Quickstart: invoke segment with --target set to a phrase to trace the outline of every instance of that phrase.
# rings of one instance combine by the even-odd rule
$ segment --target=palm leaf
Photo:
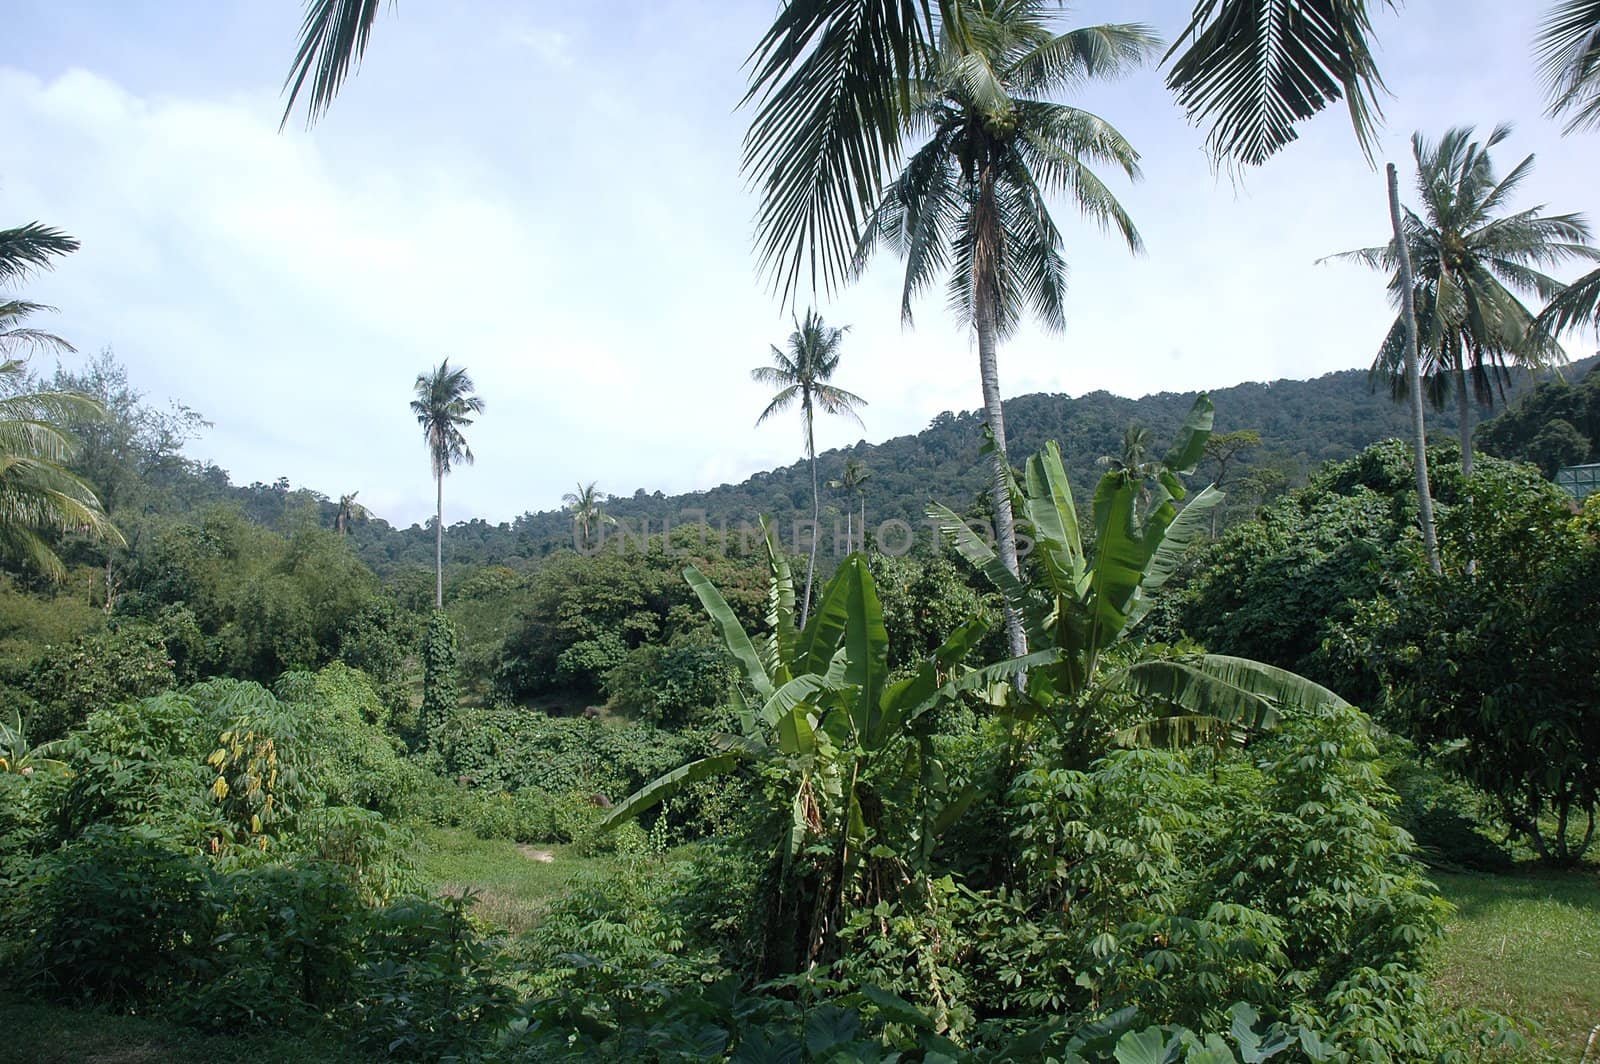
[[[670,799],[685,788],[697,782],[734,770],[745,756],[739,751],[726,751],[691,762],[669,772],[646,784],[609,812],[599,825],[599,831],[609,831]]]
[[[1214,156],[1257,166],[1297,137],[1296,126],[1338,99],[1345,99],[1357,141],[1368,160],[1372,160],[1381,113],[1376,96],[1385,90],[1369,45],[1372,31],[1366,0],[1196,0],[1188,26],[1164,58],[1173,61],[1166,81],[1193,122],[1210,125],[1208,144]]]
[[[741,668],[745,679],[762,698],[768,700],[774,693],[773,682],[743,627],[724,598],[712,583],[695,566],[690,566],[684,571],[685,578],[698,597],[727,649]]]

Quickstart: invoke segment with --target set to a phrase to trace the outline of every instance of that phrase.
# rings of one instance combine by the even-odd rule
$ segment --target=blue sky
[[[276,129],[301,6],[291,0],[13,0],[8,54],[0,68],[0,220],[41,220],[77,235],[85,246],[28,291],[61,309],[45,323],[88,353],[110,345],[151,398],[183,400],[216,423],[190,450],[225,467],[239,483],[284,477],[333,495],[356,489],[382,517],[406,524],[432,513],[432,490],[422,440],[406,408],[414,375],[446,356],[472,371],[489,410],[469,435],[479,462],[453,474],[446,490],[447,521],[551,508],[579,479],[615,493],[701,489],[798,458],[799,426],[781,420],[753,428],[766,396],[747,374],[792,327],[751,256],[754,200],[738,172],[744,57],[775,11],[775,0],[589,4],[408,0],[381,15],[367,63],[316,129]],[[1328,110],[1270,165],[1242,175],[1216,172],[1152,68],[1074,99],[1117,125],[1143,154],[1143,182],[1113,181],[1149,246],[1137,259],[1061,207],[1073,279],[1064,334],[1027,329],[1000,351],[1004,393],[1184,390],[1366,366],[1390,318],[1381,278],[1350,265],[1316,265],[1318,257],[1385,238],[1384,177],[1359,155],[1342,109]],[[1410,131],[1514,121],[1518,131],[1497,153],[1503,169],[1529,151],[1539,158],[1523,204],[1596,213],[1600,133],[1563,138],[1542,111],[1529,45],[1542,3],[1412,1],[1400,14],[1374,13],[1389,90],[1382,150],[1408,173]],[[896,264],[884,258],[857,286],[819,304],[829,322],[851,326],[838,383],[864,396],[868,440],[916,431],[941,411],[979,405],[975,345],[932,297],[910,331],[899,325]],[[1170,38],[1191,0],[1071,4],[1070,22],[1143,21]],[[844,421],[818,423],[819,448],[852,443],[862,432]]]

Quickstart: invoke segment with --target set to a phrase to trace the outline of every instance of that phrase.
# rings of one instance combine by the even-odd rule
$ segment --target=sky
[[[416,375],[445,358],[469,370],[488,409],[468,435],[477,459],[446,483],[446,522],[551,509],[581,480],[613,494],[704,489],[800,458],[799,417],[753,425],[769,394],[748,375],[793,328],[792,308],[775,298],[752,253],[756,199],[739,170],[745,57],[777,10],[777,0],[630,0],[606,6],[521,0],[406,0],[380,14],[366,62],[316,128],[278,127],[302,6],[292,0],[11,0],[0,85],[0,225],[38,220],[71,232],[84,246],[24,291],[59,311],[39,321],[89,355],[110,346],[151,402],[182,401],[215,425],[187,449],[246,483],[280,478],[335,496],[355,490],[376,514],[402,526],[431,516],[434,490],[422,436],[407,408]],[[1108,178],[1148,245],[1139,258],[1060,204],[1072,274],[1064,332],[1025,328],[999,351],[1002,392],[1143,394],[1321,374],[1368,364],[1391,318],[1380,275],[1319,257],[1387,240],[1384,174],[1359,153],[1342,106],[1328,109],[1268,165],[1242,174],[1217,170],[1152,67],[1070,99],[1114,123],[1142,154],[1142,181]],[[1398,13],[1371,4],[1387,97],[1380,158],[1399,162],[1407,196],[1411,131],[1514,121],[1517,131],[1496,153],[1503,171],[1528,152],[1538,156],[1520,205],[1599,213],[1600,133],[1565,137],[1543,111],[1530,45],[1542,2],[1413,0]],[[937,413],[980,406],[976,345],[933,294],[903,328],[898,263],[885,256],[852,288],[814,301],[829,324],[850,326],[836,383],[866,398],[865,430],[840,419],[818,421],[818,450],[920,431]],[[1168,39],[1182,28],[1192,0],[1106,0],[1070,4],[1061,25],[1138,20]]]

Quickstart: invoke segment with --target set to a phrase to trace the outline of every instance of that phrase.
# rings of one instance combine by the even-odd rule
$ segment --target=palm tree
[[[847,459],[841,476],[828,482],[830,489],[843,492],[847,499],[854,497],[859,501],[861,520],[861,549],[866,549],[866,528],[864,494],[865,483],[872,476],[862,461],[853,457]],[[851,509],[847,505],[847,545],[853,550],[855,541]]]
[[[0,286],[8,286],[24,279],[37,270],[52,268],[54,259],[79,249],[79,242],[63,232],[35,223],[0,231]],[[9,359],[20,355],[25,357],[41,349],[71,353],[73,348],[67,341],[53,334],[24,326],[23,322],[33,314],[53,309],[45,305],[0,294],[0,358]]]
[[[101,405],[77,393],[27,391],[29,384],[24,365],[15,359],[0,365],[0,459],[0,556],[25,561],[56,580],[65,575],[66,568],[45,537],[47,533],[78,532],[122,546],[124,539],[105,514],[91,487],[65,468],[77,444],[62,426],[103,415]]]
[[[801,605],[801,626],[808,616],[814,575],[820,517],[820,497],[814,436],[814,420],[817,411],[846,417],[862,425],[855,407],[867,405],[864,399],[829,382],[839,365],[843,338],[849,327],[829,327],[814,310],[808,310],[803,321],[797,319],[795,331],[788,338],[787,351],[771,346],[771,364],[754,368],[750,373],[754,381],[777,388],[777,392],[758,418],[757,425],[798,403],[801,411],[805,440],[805,453],[810,463],[813,501],[811,542],[804,596]]]
[[[1518,296],[1522,292],[1548,301],[1565,287],[1539,269],[1577,258],[1595,259],[1586,222],[1579,214],[1545,215],[1541,206],[1502,214],[1512,194],[1533,170],[1533,156],[1527,156],[1501,179],[1496,174],[1488,151],[1509,136],[1510,126],[1500,125],[1481,144],[1472,140],[1472,127],[1452,128],[1436,144],[1416,133],[1412,141],[1423,214],[1406,209],[1402,225],[1415,276],[1412,288],[1422,376],[1437,406],[1453,391],[1458,404],[1463,473],[1471,474],[1472,399],[1491,406],[1513,367],[1539,368],[1565,358],[1552,338],[1534,329],[1535,317]],[[1397,392],[1408,386],[1405,371],[1406,323],[1402,312],[1391,327],[1374,363],[1374,372],[1390,379]],[[1398,240],[1335,256],[1390,271],[1399,270]],[[1403,288],[1397,274],[1390,290],[1399,297]]]
[[[1009,571],[1019,571],[995,345],[1015,332],[1027,310],[1053,331],[1063,327],[1067,269],[1061,254],[1062,239],[1044,198],[1048,192],[1066,194],[1087,217],[1117,230],[1132,251],[1142,247],[1133,222],[1088,164],[1105,163],[1137,178],[1137,151],[1103,118],[1047,98],[1087,77],[1116,75],[1140,63],[1154,47],[1154,38],[1144,26],[1102,25],[1056,34],[1046,25],[1044,0],[972,0],[961,7],[966,36],[945,35],[934,78],[917,86],[917,124],[931,134],[887,190],[867,223],[855,263],[859,272],[881,244],[905,258],[901,317],[911,324],[913,299],[945,272],[951,307],[975,330],[986,421],[993,440],[991,489],[999,555]],[[1007,627],[1012,655],[1025,653],[1021,619],[1008,613]]]
[[[1550,117],[1571,116],[1564,130],[1565,134],[1600,127],[1600,3],[1595,0],[1565,0],[1547,13],[1535,42],[1550,104],[1547,113]],[[1575,281],[1548,303],[1537,323],[1542,334],[1555,335],[1576,324],[1600,322],[1600,268]]]
[[[576,493],[568,493],[563,496],[563,505],[572,511],[575,530],[578,531],[580,551],[588,552],[590,531],[592,527],[617,524],[616,518],[604,512],[602,507],[606,496],[598,492],[596,482],[591,482],[586,486],[579,482]]]
[[[903,137],[913,121],[913,85],[933,70],[933,43],[942,31],[964,39],[969,33],[963,0],[787,0],[749,57],[751,77],[744,103],[756,107],[745,139],[743,168],[763,193],[758,215],[758,255],[787,300],[808,268],[813,289],[831,291],[848,276],[853,251],[887,174],[899,163]],[[1369,46],[1372,32],[1367,0],[1196,0],[1190,19],[1165,58],[1172,61],[1167,82],[1193,120],[1211,124],[1210,145],[1217,156],[1257,164],[1294,139],[1297,124],[1344,98],[1360,146],[1371,156],[1383,87]],[[302,98],[309,126],[324,114],[367,49],[381,0],[307,0],[296,53],[285,81],[284,126]]]
[[[369,511],[356,501],[359,491],[340,496],[336,511],[336,532],[341,535],[346,534],[356,521],[363,520],[369,516]]]
[[[456,463],[473,463],[474,457],[462,432],[484,409],[484,400],[473,394],[474,384],[464,368],[450,369],[447,358],[430,373],[419,374],[414,385],[416,398],[410,403],[410,407],[423,431],[430,455],[432,469],[436,482],[436,608],[442,608],[442,481]]]

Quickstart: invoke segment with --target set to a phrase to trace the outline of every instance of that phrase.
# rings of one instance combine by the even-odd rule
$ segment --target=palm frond
[[[900,143],[911,113],[911,80],[928,68],[935,27],[932,0],[789,0],[749,57],[750,86],[742,104],[757,106],[744,142],[743,169],[759,190],[757,253],[761,264],[786,302],[807,274],[814,290],[831,291],[846,279],[883,174],[900,159]]]
[[[280,130],[286,126],[302,91],[310,80],[305,122],[309,128],[328,110],[354,65],[358,66],[365,53],[381,0],[307,0],[296,56],[284,84],[288,97],[280,123]]]
[[[1546,113],[1550,117],[1569,117],[1563,132],[1600,127],[1600,0],[1563,0],[1546,12],[1535,40],[1535,49],[1549,102]]]
[[[1296,125],[1344,98],[1359,146],[1371,162],[1381,116],[1377,96],[1385,90],[1370,46],[1372,30],[1366,0],[1196,0],[1188,26],[1163,59],[1172,63],[1166,82],[1192,121],[1210,127],[1208,143],[1214,157],[1257,166],[1297,137]]]

